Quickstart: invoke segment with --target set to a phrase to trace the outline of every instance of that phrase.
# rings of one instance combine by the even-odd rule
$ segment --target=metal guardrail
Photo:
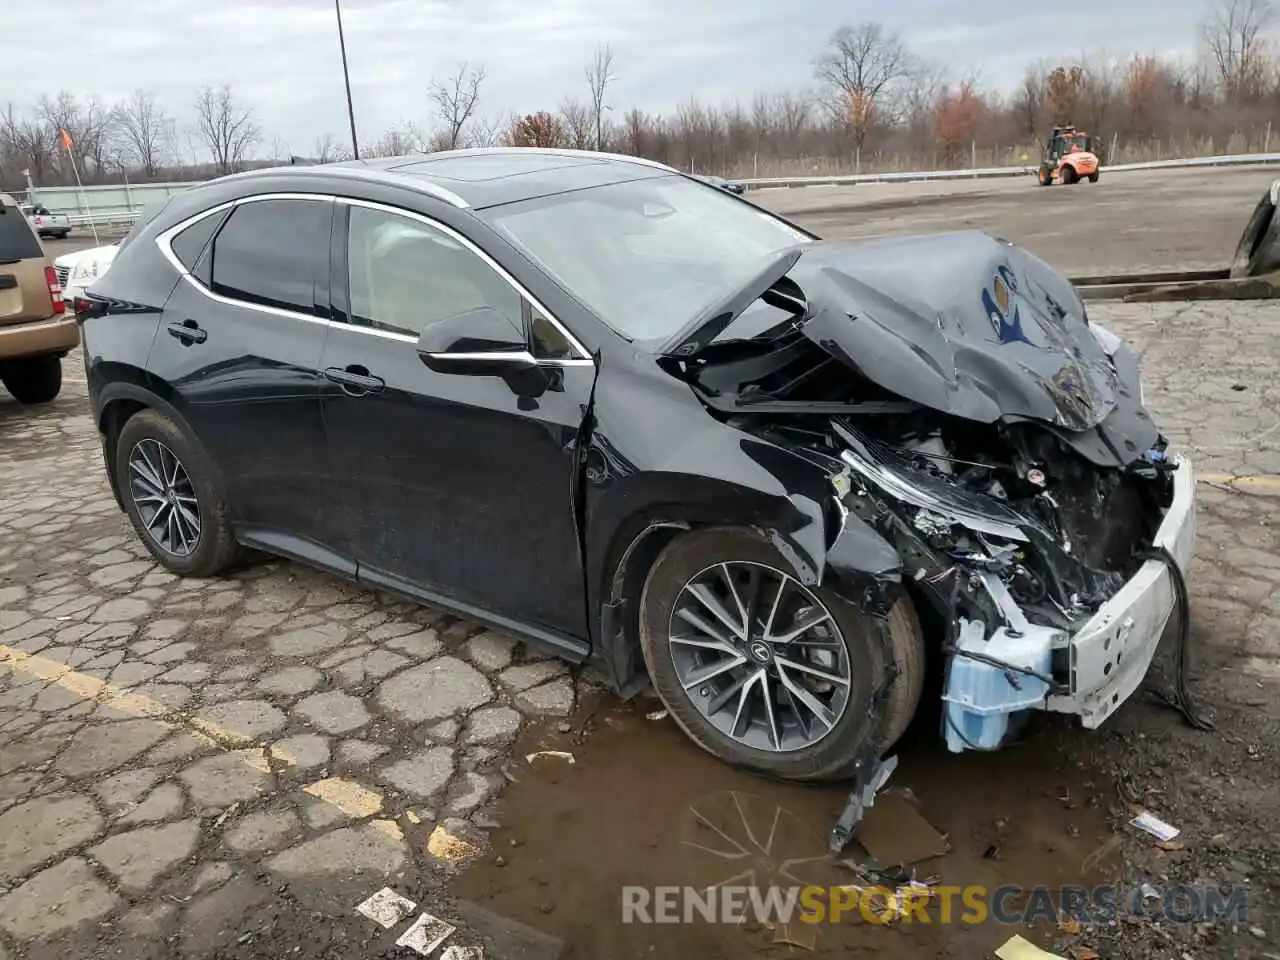
[[[802,177],[751,178],[735,180],[750,189],[831,185],[840,186],[875,183],[942,181],[1027,176],[1035,173],[1039,166],[1033,165],[953,170],[892,172],[885,173]],[[1101,167],[1104,174],[1154,170],[1202,167],[1280,164],[1280,153],[1262,153],[1152,161],[1107,165]]]
[[[1032,175],[1037,166],[1020,165],[1016,166],[953,170],[917,171],[846,175],[755,178],[736,180],[749,189],[788,188],[815,186],[850,186],[862,184],[919,182],[1006,178]],[[74,188],[44,188],[37,191],[50,211],[67,214],[74,229],[129,227],[148,204],[135,202],[141,197],[157,200],[173,192],[199,185],[192,183],[134,185],[128,199],[135,201],[131,208],[116,207],[85,213]],[[1177,159],[1107,165],[1102,168],[1103,174],[1186,168],[1280,164],[1280,152]],[[118,187],[86,187],[82,193],[119,191]]]

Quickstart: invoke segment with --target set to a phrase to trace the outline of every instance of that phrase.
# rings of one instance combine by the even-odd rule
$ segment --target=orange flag
[[[72,145],[72,140],[68,132],[61,127],[59,131],[61,144],[64,151],[70,152]]]

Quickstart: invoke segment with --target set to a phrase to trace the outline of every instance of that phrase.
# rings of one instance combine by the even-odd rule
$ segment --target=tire
[[[1078,175],[1074,167],[1068,164],[1064,164],[1061,168],[1061,180],[1062,184],[1067,185],[1075,184],[1078,180]]]
[[[1088,179],[1090,183],[1098,183],[1100,176],[1100,172],[1095,172],[1088,175]]]
[[[211,577],[230,569],[242,559],[242,550],[232,534],[229,510],[210,459],[198,443],[170,418],[152,408],[138,412],[125,422],[117,437],[113,467],[126,512],[138,536],[155,559],[170,572],[185,577]],[[147,452],[153,465],[158,458],[156,444],[177,459],[188,482],[176,485],[181,496],[194,499],[195,515],[199,522],[198,535],[186,553],[181,551],[181,537],[169,536],[172,547],[158,541],[149,529],[134,494],[145,492],[146,486],[130,464],[135,451]],[[189,500],[183,502],[191,513]]]
[[[1042,169],[1038,171],[1038,181],[1040,186],[1045,187],[1052,185],[1052,175],[1047,170]]]
[[[670,641],[672,623],[678,602],[688,602],[684,589],[692,581],[726,563],[742,569],[757,567],[771,576],[791,570],[783,556],[759,534],[743,528],[705,528],[679,536],[663,550],[651,568],[641,594],[639,633],[645,663],[657,694],[681,728],[701,748],[731,764],[771,778],[794,781],[823,781],[847,778],[868,741],[873,738],[883,752],[904,733],[918,706],[924,679],[924,653],[919,624],[909,598],[904,597],[891,612],[887,625],[891,637],[887,651],[880,641],[880,623],[826,587],[800,587],[795,599],[802,603],[818,602],[829,613],[836,630],[824,641],[843,648],[849,675],[847,700],[833,725],[812,743],[789,744],[785,750],[747,744],[714,724],[695,702],[695,697],[714,697],[710,683],[696,684],[687,693],[676,653],[690,648]],[[889,655],[899,670],[877,722],[873,728],[867,714],[875,683]],[[780,730],[795,715],[778,706],[777,720]],[[718,714],[733,726],[742,707]],[[767,738],[763,721],[750,727],[748,733]],[[765,587],[761,596],[777,593]],[[796,724],[784,727],[795,735]],[[748,659],[742,670],[753,668]],[[714,681],[727,687],[727,679]],[[791,670],[789,677],[803,676]]]
[[[0,365],[0,380],[15,399],[24,404],[39,404],[51,401],[59,394],[62,383],[61,357],[57,355],[45,355],[7,361]]]
[[[1280,217],[1277,213],[1277,208],[1269,192],[1260,199],[1241,236],[1230,270],[1230,278],[1252,277],[1280,269]]]

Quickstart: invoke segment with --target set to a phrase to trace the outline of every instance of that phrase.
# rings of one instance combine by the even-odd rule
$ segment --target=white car
[[[58,280],[62,288],[64,300],[72,304],[76,298],[83,296],[85,288],[106,272],[119,249],[119,241],[111,244],[87,249],[63,255],[53,261]]]

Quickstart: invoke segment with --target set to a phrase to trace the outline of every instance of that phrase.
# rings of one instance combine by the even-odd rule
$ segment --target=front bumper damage
[[[954,753],[969,749],[994,749],[1002,745],[1020,713],[1037,709],[1079,716],[1084,727],[1097,728],[1138,689],[1149,669],[1177,603],[1175,576],[1164,559],[1147,559],[1128,580],[1081,625],[1069,632],[1031,622],[998,577],[987,571],[974,575],[989,595],[1002,621],[989,631],[983,623],[960,620],[955,655],[950,662],[944,695],[947,744]],[[1183,570],[1195,549],[1194,470],[1189,460],[1178,458],[1173,476],[1173,495],[1151,545],[1154,552],[1163,547]],[[1066,665],[1052,677],[1054,663]]]
[[[1044,707],[1049,711],[1079,715],[1085,728],[1097,728],[1134,693],[1146,675],[1177,602],[1174,577],[1166,562],[1150,558],[1089,620],[1066,641],[1070,667],[1069,692],[1048,697]],[[1174,477],[1173,499],[1155,536],[1152,547],[1167,549],[1182,570],[1186,569],[1194,551],[1196,533],[1195,478],[1191,461],[1180,457]]]
[[[1013,718],[1036,709],[1079,716],[1084,728],[1098,728],[1139,688],[1149,670],[1177,604],[1179,575],[1169,568],[1170,559],[1184,570],[1193,555],[1196,535],[1195,476],[1190,460],[1174,458],[1173,493],[1151,544],[1151,554],[1168,551],[1145,561],[1134,574],[1081,625],[1069,632],[1031,622],[997,575],[987,572],[973,573],[971,584],[987,592],[1002,621],[989,631],[981,621],[957,618],[955,651],[948,666],[944,694],[944,733],[950,750],[997,749],[1005,740]],[[896,757],[881,759],[872,747],[857,765],[853,790],[829,838],[830,851],[837,856],[852,838],[857,825],[896,766]],[[1066,662],[1065,677],[1054,676],[1054,662]],[[846,457],[844,461],[852,466],[858,458]]]

